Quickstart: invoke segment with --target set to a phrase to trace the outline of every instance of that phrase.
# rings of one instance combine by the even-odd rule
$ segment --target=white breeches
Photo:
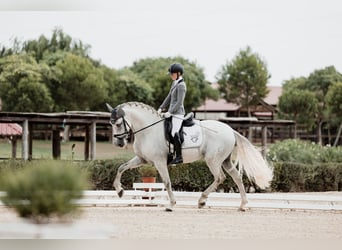
[[[171,133],[174,138],[175,133],[179,132],[180,129],[183,121],[184,115],[173,115],[172,118],[172,129]]]

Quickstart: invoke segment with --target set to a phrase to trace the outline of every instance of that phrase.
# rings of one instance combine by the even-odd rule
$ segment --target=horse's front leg
[[[172,191],[172,187],[170,179],[169,174],[165,160],[164,160],[160,162],[155,162],[154,164],[158,171],[162,179],[166,189],[167,190],[170,202],[168,206],[167,206],[165,210],[169,212],[172,212],[173,210],[174,205],[175,207],[176,201],[174,195]]]
[[[121,165],[120,166],[118,169],[113,185],[117,193],[120,198],[123,196],[124,190],[122,187],[121,181],[121,177],[122,175],[126,170],[135,168],[140,166],[145,163],[147,163],[143,159],[137,156],[136,156],[127,162]]]

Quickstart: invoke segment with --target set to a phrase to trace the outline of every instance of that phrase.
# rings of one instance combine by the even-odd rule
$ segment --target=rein
[[[139,132],[144,130],[157,124],[160,122],[164,121],[166,119],[164,118],[147,126],[134,132],[133,130],[133,135],[134,135]]]
[[[165,120],[165,118],[162,119],[151,124],[136,131],[134,131],[132,129],[129,125],[127,121],[125,119],[123,115],[122,117],[124,124],[125,131],[122,133],[118,134],[114,134],[113,137],[116,138],[122,139],[122,137],[129,134],[129,130],[128,132],[126,125],[134,132],[132,132],[133,135],[137,134],[137,133],[142,131],[159,123]]]

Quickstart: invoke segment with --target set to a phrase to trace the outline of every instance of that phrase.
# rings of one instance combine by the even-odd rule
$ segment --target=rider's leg
[[[182,123],[182,118],[185,116],[179,115],[174,115],[172,118],[172,129],[171,133],[173,137],[174,141],[174,145],[176,154],[176,158],[171,161],[170,164],[178,164],[183,162],[181,144],[180,136],[179,135],[179,131],[181,127]]]
[[[179,135],[179,133],[176,133],[174,136],[174,144],[176,155],[175,159],[174,159],[169,163],[172,164],[178,164],[183,162],[182,154],[181,141]]]

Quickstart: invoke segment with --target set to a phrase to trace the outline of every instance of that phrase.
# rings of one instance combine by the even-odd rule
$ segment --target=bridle
[[[110,122],[110,124],[115,125],[115,123],[118,119],[122,118],[122,122],[124,126],[124,133],[114,134],[113,137],[121,140],[127,138],[130,133],[129,131],[131,130],[133,135],[134,135],[142,131],[159,123],[165,120],[165,118],[163,118],[151,124],[136,131],[134,131],[125,118],[125,114],[123,110],[121,109],[113,109],[112,112]]]
[[[124,126],[124,132],[119,134],[114,134],[113,137],[117,139],[122,139],[126,138],[129,134],[129,129],[128,131],[127,127],[131,130],[133,131],[129,124],[128,123],[125,119],[123,115],[122,117],[118,117],[117,119],[111,119],[110,122],[112,125],[115,125],[115,123],[118,119],[122,118],[123,121],[122,122]]]

